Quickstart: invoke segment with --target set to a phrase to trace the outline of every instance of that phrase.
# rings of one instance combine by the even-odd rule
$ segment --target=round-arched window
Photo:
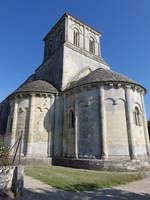
[[[79,31],[76,29],[74,29],[73,34],[73,43],[75,46],[79,46]]]
[[[95,42],[93,38],[91,36],[89,39],[89,52],[95,54]]]
[[[134,121],[136,126],[141,126],[141,115],[138,107],[136,106],[134,110]]]
[[[70,110],[69,113],[69,128],[74,128],[75,123],[75,119],[73,110]]]

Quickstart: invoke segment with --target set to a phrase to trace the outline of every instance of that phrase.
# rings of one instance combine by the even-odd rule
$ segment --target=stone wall
[[[137,156],[141,156],[147,155],[146,149],[147,141],[146,143],[144,124],[145,123],[143,117],[145,113],[143,109],[141,98],[142,93],[136,89],[130,88],[130,93],[131,95],[129,111],[127,109],[127,97],[125,94],[126,88],[127,86],[108,84],[104,85],[104,98],[103,102],[99,105],[100,100],[102,93],[99,94],[99,88],[102,87],[98,84],[77,88],[72,91],[66,92],[64,96],[64,116],[63,139],[63,156],[72,157],[76,157],[76,152],[79,158],[96,158],[101,159],[103,147],[101,143],[105,143],[106,148],[109,159],[116,157],[116,159],[121,157],[125,157],[129,159],[132,153],[130,148],[135,148],[135,153]],[[141,111],[140,112],[141,125],[135,125],[134,112],[135,105],[138,105]],[[70,129],[69,124],[69,113],[71,109],[74,113],[75,117],[75,127]],[[104,110],[104,122],[102,122],[101,114],[100,112],[102,108],[100,106],[102,106]],[[129,129],[128,126],[129,122],[132,127],[132,132],[128,133]],[[132,115],[131,116],[131,122],[128,121],[128,114]],[[102,123],[107,124],[102,130]],[[103,137],[107,138],[103,141]]]
[[[76,47],[70,44],[67,44],[67,42],[64,46],[64,53],[63,70],[63,77],[62,88],[65,89],[70,82],[74,80],[72,79],[84,69],[89,68],[93,71],[97,69],[98,68],[109,68],[108,66],[103,64],[101,60],[99,59],[93,58],[95,57],[91,55],[91,57],[86,55],[84,55],[83,51]]]
[[[11,146],[15,144],[16,141],[20,136],[22,133],[22,155],[25,156],[42,156],[46,157],[48,156],[52,156],[53,152],[53,148],[54,126],[54,102],[55,98],[53,95],[39,94],[34,94],[22,95],[24,94],[14,97],[10,102],[11,106],[11,110],[7,126],[7,132],[5,136],[5,143],[7,146]],[[15,147],[12,152],[12,154],[14,153],[15,149]],[[11,125],[11,120],[9,119],[12,119],[12,123]]]
[[[55,114],[54,127],[55,125],[54,132],[54,148],[53,146],[54,151],[53,153],[54,157],[60,157],[62,153],[62,141],[63,125],[64,121],[63,116],[63,110],[64,110],[63,106],[64,100],[62,96],[60,95],[61,96],[56,96],[54,107],[55,107]]]
[[[36,70],[35,74],[36,80],[44,80],[50,83],[55,87],[59,89],[61,88],[62,82],[62,77],[63,55],[63,46],[61,46],[57,49],[56,49],[46,62],[45,62]]]
[[[117,88],[106,86],[105,87],[105,102],[104,102],[106,109],[106,119],[107,128],[106,126],[107,138],[108,152],[108,156],[115,156],[128,155],[129,157],[129,152],[128,137],[126,119],[125,102],[126,100],[125,99],[124,88]]]
[[[0,167],[0,190],[4,192],[6,192],[10,191],[14,193],[14,196],[19,196],[23,194],[24,178],[24,168],[21,166],[16,166],[18,167],[12,166],[6,166],[4,167]]]
[[[144,133],[144,122],[142,116],[145,114],[142,106],[141,98],[141,94],[140,92],[136,90],[132,90],[131,105],[132,103],[132,111],[131,111],[133,114],[135,107],[138,107],[141,115],[141,124],[140,126],[136,126],[134,119],[133,122],[132,120],[134,130],[134,134],[135,146],[136,151],[138,155],[146,154],[146,149]]]

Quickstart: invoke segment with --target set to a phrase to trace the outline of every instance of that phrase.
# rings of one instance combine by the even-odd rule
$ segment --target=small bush
[[[0,144],[0,166],[5,166],[10,164],[10,157],[9,159],[10,154],[9,147],[4,146],[6,145]]]

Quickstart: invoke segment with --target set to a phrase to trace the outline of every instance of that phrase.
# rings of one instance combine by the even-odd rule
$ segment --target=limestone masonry
[[[36,70],[18,89],[8,96],[0,105],[0,133],[5,137],[0,138],[6,144],[12,146],[20,135],[23,134],[22,149],[22,158],[27,159],[37,159],[41,160],[49,157],[53,159],[55,164],[61,164],[86,168],[91,163],[95,162],[98,167],[99,163],[107,161],[119,163],[127,161],[140,160],[148,161],[150,153],[150,146],[144,104],[144,96],[146,92],[145,88],[138,83],[122,75],[111,70],[109,66],[101,56],[101,50],[100,39],[101,33],[67,13],[65,13],[44,38],[44,58],[42,63]],[[77,166],[79,162],[81,166]]]

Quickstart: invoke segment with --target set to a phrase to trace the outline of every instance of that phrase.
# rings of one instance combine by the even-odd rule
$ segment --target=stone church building
[[[142,85],[122,75],[111,70],[109,65],[103,59],[101,55],[101,46],[100,41],[101,33],[66,12],[44,38],[44,58],[42,63],[30,77],[17,89],[4,100],[0,105],[0,132],[4,137],[4,143],[8,145],[12,146],[22,133],[22,158],[38,159],[53,158],[56,164],[85,167],[84,165],[94,165],[101,166],[102,161],[116,161],[147,160],[150,153],[150,146],[144,104],[144,97],[146,90]]]

